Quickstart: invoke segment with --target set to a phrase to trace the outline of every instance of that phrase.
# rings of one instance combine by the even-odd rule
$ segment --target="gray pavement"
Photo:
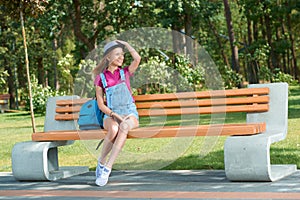
[[[80,175],[64,179],[51,182],[22,182],[16,181],[11,173],[0,173],[0,199],[82,199],[300,199],[300,170],[295,173],[287,177],[275,182],[231,182],[226,179],[224,170],[180,170],[138,171],[134,171],[113,171],[107,185],[103,187],[99,187],[94,184],[94,176],[95,172],[90,172]]]

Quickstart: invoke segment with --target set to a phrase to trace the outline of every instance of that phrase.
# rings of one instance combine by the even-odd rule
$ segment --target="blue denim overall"
[[[130,114],[134,116],[138,119],[139,119],[137,109],[130,91],[129,90],[126,84],[124,70],[120,68],[121,83],[115,85],[107,88],[107,84],[105,76],[103,73],[100,74],[103,86],[104,89],[105,87],[107,105],[112,111],[120,115],[121,116],[126,116]],[[104,115],[104,120],[110,116]]]

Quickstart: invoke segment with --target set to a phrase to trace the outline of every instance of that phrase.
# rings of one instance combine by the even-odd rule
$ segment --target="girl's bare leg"
[[[101,155],[99,159],[100,162],[103,166],[106,162],[106,160],[107,156],[111,150],[113,146],[113,144],[115,140],[119,130],[119,125],[115,120],[111,118],[107,118],[104,122],[104,128],[108,131],[106,136],[105,136],[101,153]]]
[[[130,130],[139,126],[139,122],[138,121],[134,116],[130,117],[121,123],[119,127],[119,131],[116,138],[115,139],[112,149],[111,154],[108,161],[106,166],[111,169],[113,164],[123,147],[126,141],[128,132]]]

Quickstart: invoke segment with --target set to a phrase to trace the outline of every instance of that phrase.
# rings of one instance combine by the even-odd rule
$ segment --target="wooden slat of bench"
[[[79,116],[79,114],[77,113],[71,114],[65,113],[67,114],[59,114],[55,115],[55,120],[60,121],[65,121],[74,120],[78,120]]]
[[[169,116],[182,115],[203,114],[223,113],[246,112],[263,112],[268,111],[270,105],[266,104],[260,104],[254,105],[256,104],[252,105],[232,106],[224,106],[202,107],[181,108],[159,109],[139,109],[138,112],[140,117],[151,116]],[[59,114],[55,115],[55,120],[62,121],[74,120],[78,120],[80,114],[76,113],[70,113],[72,114],[65,113],[67,114]]]
[[[269,92],[269,88],[243,88],[245,89],[227,90],[219,90],[211,91],[191,92],[178,93],[164,94],[158,94],[144,95],[140,95],[134,96],[134,98],[136,102],[149,101],[156,101],[164,99],[165,100],[187,99],[192,98],[206,98],[223,97],[244,96],[251,96],[255,94],[258,95],[267,95]]]
[[[174,137],[178,137],[201,136],[219,136],[242,135],[250,135],[262,133],[266,130],[266,123],[254,123],[248,124],[244,123],[242,124],[227,124],[211,125],[189,126],[183,126],[185,127],[177,126],[153,127],[143,127],[131,130],[128,135],[128,138],[151,138]],[[32,141],[49,141],[72,140],[97,140],[105,138],[106,130],[98,130],[78,131],[74,131],[54,131],[38,133],[32,133]]]
[[[136,105],[138,109],[153,108],[165,108],[186,107],[199,107],[206,106],[227,105],[247,104],[260,103],[268,103],[269,101],[269,97],[267,96],[257,96],[255,97],[234,98],[220,98],[216,99],[196,100],[188,100],[170,101],[150,102],[137,102]]]
[[[91,98],[80,98],[82,99],[78,99],[64,100],[57,100],[56,103],[57,106],[68,106],[77,105],[81,105],[85,103],[87,101],[93,99]]]
[[[201,114],[208,114],[221,113],[248,112],[263,112],[268,111],[269,106],[267,105],[269,104],[260,104],[256,105],[252,105],[232,106],[221,106],[205,107],[201,107],[181,108],[161,109],[140,109],[138,110],[139,116],[143,117],[144,116],[162,116],[166,115],[169,116],[180,115]]]
[[[81,105],[74,105],[76,106],[67,107],[69,106],[61,107],[56,107],[56,113],[71,113],[75,112],[75,113],[80,111]]]

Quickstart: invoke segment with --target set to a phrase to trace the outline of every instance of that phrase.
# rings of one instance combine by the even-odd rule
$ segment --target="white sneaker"
[[[110,169],[106,167],[103,168],[103,169],[100,177],[96,179],[95,183],[97,184],[95,185],[102,186],[103,186],[107,184],[109,176],[111,172],[111,169]]]
[[[98,162],[95,173],[96,177],[96,180],[98,177],[99,179],[102,173],[102,171],[104,167],[104,165],[103,165],[99,162]]]

